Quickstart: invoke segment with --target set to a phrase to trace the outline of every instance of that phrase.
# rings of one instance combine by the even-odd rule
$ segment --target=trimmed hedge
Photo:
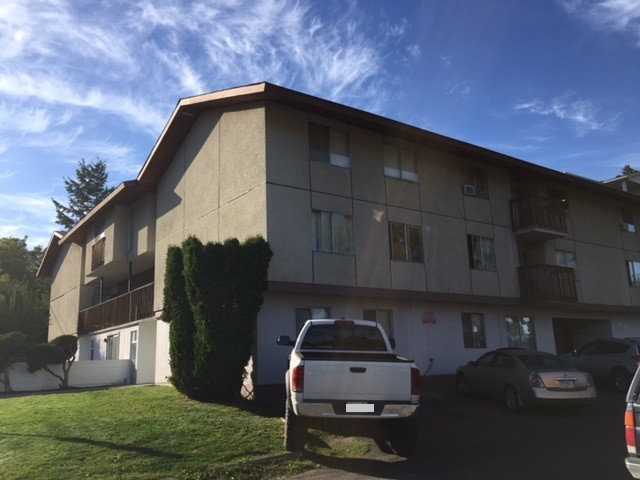
[[[183,242],[181,257],[176,251],[177,247],[173,247],[168,254],[165,293],[164,319],[172,323],[170,341],[172,380],[178,389],[189,396],[203,400],[234,401],[239,398],[243,381],[244,369],[250,357],[255,338],[255,326],[258,313],[263,302],[262,294],[266,288],[267,269],[273,252],[262,237],[254,237],[241,244],[237,239],[230,239],[222,243],[208,243],[204,245],[193,235]],[[180,267],[180,258],[183,264],[183,280],[177,273]]]

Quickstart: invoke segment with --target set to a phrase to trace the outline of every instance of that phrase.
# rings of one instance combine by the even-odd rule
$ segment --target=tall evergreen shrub
[[[233,401],[239,397],[243,379],[244,368],[249,359],[253,343],[256,318],[263,301],[262,294],[266,287],[266,274],[272,253],[266,241],[260,237],[251,238],[241,245],[237,239],[229,239],[223,244],[215,243],[202,244],[196,237],[189,237],[183,244],[184,270],[186,291],[194,318],[195,329],[194,340],[194,396],[206,400]]]
[[[194,338],[195,328],[192,311],[187,297],[185,283],[183,257],[181,248],[176,246],[170,246],[167,253],[164,292],[163,320],[170,323],[170,360],[171,374],[170,381],[182,393],[189,396],[193,396],[194,390],[193,374],[194,362]]]

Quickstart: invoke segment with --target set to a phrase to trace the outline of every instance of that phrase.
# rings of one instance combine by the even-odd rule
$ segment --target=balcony
[[[512,227],[515,235],[526,241],[542,241],[554,238],[566,237],[567,233],[566,212],[564,203],[560,200],[534,195],[527,195],[520,198],[510,200],[510,207],[512,222]]]
[[[117,326],[132,322],[141,319],[152,317],[154,314],[154,283],[149,284],[79,312],[78,325],[78,334],[82,335],[103,329]]]
[[[92,245],[91,264],[91,269],[92,271],[101,266],[105,264],[105,250],[106,238],[102,237],[99,241]]]
[[[518,268],[518,272],[521,296],[524,299],[543,301],[577,302],[577,293],[575,275],[575,271],[573,268],[551,265],[540,264],[531,266]]]

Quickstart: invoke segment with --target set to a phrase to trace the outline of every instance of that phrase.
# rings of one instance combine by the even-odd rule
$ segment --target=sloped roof
[[[640,203],[640,197],[622,191],[600,182],[575,175],[560,172],[481,147],[435,133],[388,118],[272,84],[263,82],[180,99],[141,169],[137,179],[124,182],[59,240],[60,245],[70,241],[80,241],[91,221],[115,205],[130,204],[146,192],[155,191],[155,187],[169,165],[187,134],[203,111],[254,102],[274,102],[303,110],[386,135],[396,137],[444,151],[469,159],[474,159],[508,169],[514,177],[529,178],[535,176],[614,197],[629,202]]]

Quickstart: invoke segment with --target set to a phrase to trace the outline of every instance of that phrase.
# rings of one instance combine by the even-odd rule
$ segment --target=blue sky
[[[314,2],[289,0],[131,1],[4,0],[0,5],[0,236],[30,236],[29,245],[46,244],[56,226],[52,198],[67,200],[62,177],[73,177],[78,160],[101,157],[108,163],[111,184],[135,178],[179,98],[250,83],[267,81],[373,112],[548,167],[602,180],[615,176],[626,163],[640,169],[640,0],[541,0],[533,2],[506,0],[439,0],[409,1],[363,0]]]

